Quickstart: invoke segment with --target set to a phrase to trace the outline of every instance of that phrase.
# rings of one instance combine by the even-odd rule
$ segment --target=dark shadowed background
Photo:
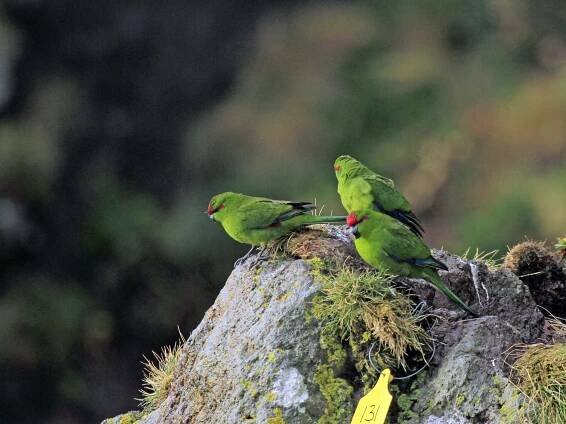
[[[5,0],[0,10],[0,356],[0,421],[11,423],[66,423],[93,422],[136,407],[144,356],[177,339],[177,325],[188,336],[220,289],[237,257],[246,252],[202,214],[212,194],[228,190],[276,198],[315,201],[328,212],[341,213],[332,166],[335,156],[349,152],[382,174],[393,178],[422,218],[429,244],[462,253],[467,247],[501,251],[526,236],[550,241],[566,232],[566,2],[555,0],[410,1],[398,0],[335,2],[245,1]]]

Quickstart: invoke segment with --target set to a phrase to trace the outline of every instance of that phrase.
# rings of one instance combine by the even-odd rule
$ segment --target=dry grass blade
[[[552,316],[551,318],[547,318],[546,321],[548,327],[552,332],[554,336],[560,339],[562,339],[566,338],[566,324],[560,319],[556,317]]]
[[[545,319],[545,327],[546,331],[548,331],[553,343],[557,341],[566,341],[566,320],[562,318],[558,317],[553,314],[547,309],[540,305],[537,307],[545,312],[542,312],[547,316]]]

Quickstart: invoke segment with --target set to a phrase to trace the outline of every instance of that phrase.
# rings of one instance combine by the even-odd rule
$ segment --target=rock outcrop
[[[348,423],[356,403],[363,393],[353,362],[349,358],[340,370],[330,368],[320,341],[321,324],[311,315],[311,301],[321,287],[309,261],[312,257],[337,256],[342,260],[353,255],[352,262],[361,267],[346,233],[338,229],[323,228],[296,236],[284,245],[288,253],[253,268],[250,260],[235,268],[215,302],[183,347],[166,400],[154,411],[136,416],[141,423],[318,423]],[[440,294],[422,282],[411,280],[402,281],[429,306],[438,319],[430,331],[435,340],[435,352],[428,368],[409,382],[393,382],[394,402],[389,414],[389,422],[418,423],[511,423],[522,398],[508,379],[506,352],[513,344],[534,342],[543,335],[545,321],[526,284],[508,269],[489,270],[482,262],[464,260],[439,250],[434,255],[447,264],[449,271],[442,273],[443,279],[469,304],[481,312],[481,318],[467,318]],[[124,415],[106,422],[120,422]]]

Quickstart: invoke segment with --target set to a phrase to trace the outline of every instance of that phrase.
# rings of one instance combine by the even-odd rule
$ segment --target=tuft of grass
[[[485,251],[480,251],[477,247],[474,253],[469,247],[461,256],[462,259],[468,261],[473,261],[485,263],[489,271],[494,271],[498,270],[501,266],[503,262],[502,258],[498,256],[499,250]]]
[[[566,342],[549,345],[543,344],[521,345],[513,347],[512,353],[517,359],[512,366],[512,378],[516,386],[527,398],[525,407],[521,408],[521,417],[524,422],[534,422],[542,424],[566,423]]]
[[[144,356],[142,363],[144,366],[144,376],[142,381],[141,398],[136,400],[140,402],[140,406],[147,412],[155,410],[167,397],[174,376],[174,372],[182,347],[185,342],[184,336],[180,333],[180,340],[176,342],[173,346],[166,346],[162,348],[161,353],[153,352],[153,361]]]
[[[389,367],[407,369],[407,358],[410,352],[417,352],[423,357],[426,346],[430,345],[431,339],[420,323],[430,315],[413,312],[413,302],[395,287],[393,276],[377,270],[356,271],[345,264],[336,269],[317,273],[317,277],[322,283],[321,291],[313,301],[313,316],[322,322],[322,339],[338,337],[343,341],[349,342],[353,352],[358,352],[361,360],[365,361],[365,350],[373,340],[379,342],[379,349],[374,350],[379,353],[379,363]]]
[[[290,240],[296,235],[295,231],[288,234],[275,240],[270,241],[265,247],[264,254],[271,258],[275,258],[279,253],[283,253],[288,251],[288,247]]]
[[[520,277],[524,277],[532,275],[544,273],[557,266],[557,258],[554,252],[547,248],[545,243],[537,241],[528,240],[518,244],[511,248],[506,255],[503,264],[504,267],[509,269]]]

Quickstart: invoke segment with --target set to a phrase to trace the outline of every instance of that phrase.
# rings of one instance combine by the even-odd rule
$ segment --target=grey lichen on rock
[[[363,267],[343,229],[319,227],[315,230],[299,234],[286,241],[283,253],[253,269],[250,261],[234,269],[214,304],[183,346],[167,398],[156,410],[140,418],[140,423],[294,423],[348,423],[357,401],[363,394],[363,380],[356,368],[351,349],[332,340],[339,352],[333,352],[321,335],[322,324],[312,315],[312,303],[321,286],[309,261],[313,258],[348,260],[355,266]],[[542,335],[544,320],[527,287],[515,274],[505,269],[491,271],[480,262],[467,261],[442,251],[433,254],[447,264],[449,271],[441,273],[442,279],[469,304],[481,312],[480,319],[468,319],[439,293],[421,281],[399,279],[399,283],[428,303],[431,312],[438,316],[437,324],[429,330],[435,341],[436,351],[428,369],[407,383],[395,383],[392,388],[395,398],[389,416],[390,423],[513,423],[514,412],[522,403],[522,398],[510,381],[504,359],[506,350],[515,343],[531,343]]]

